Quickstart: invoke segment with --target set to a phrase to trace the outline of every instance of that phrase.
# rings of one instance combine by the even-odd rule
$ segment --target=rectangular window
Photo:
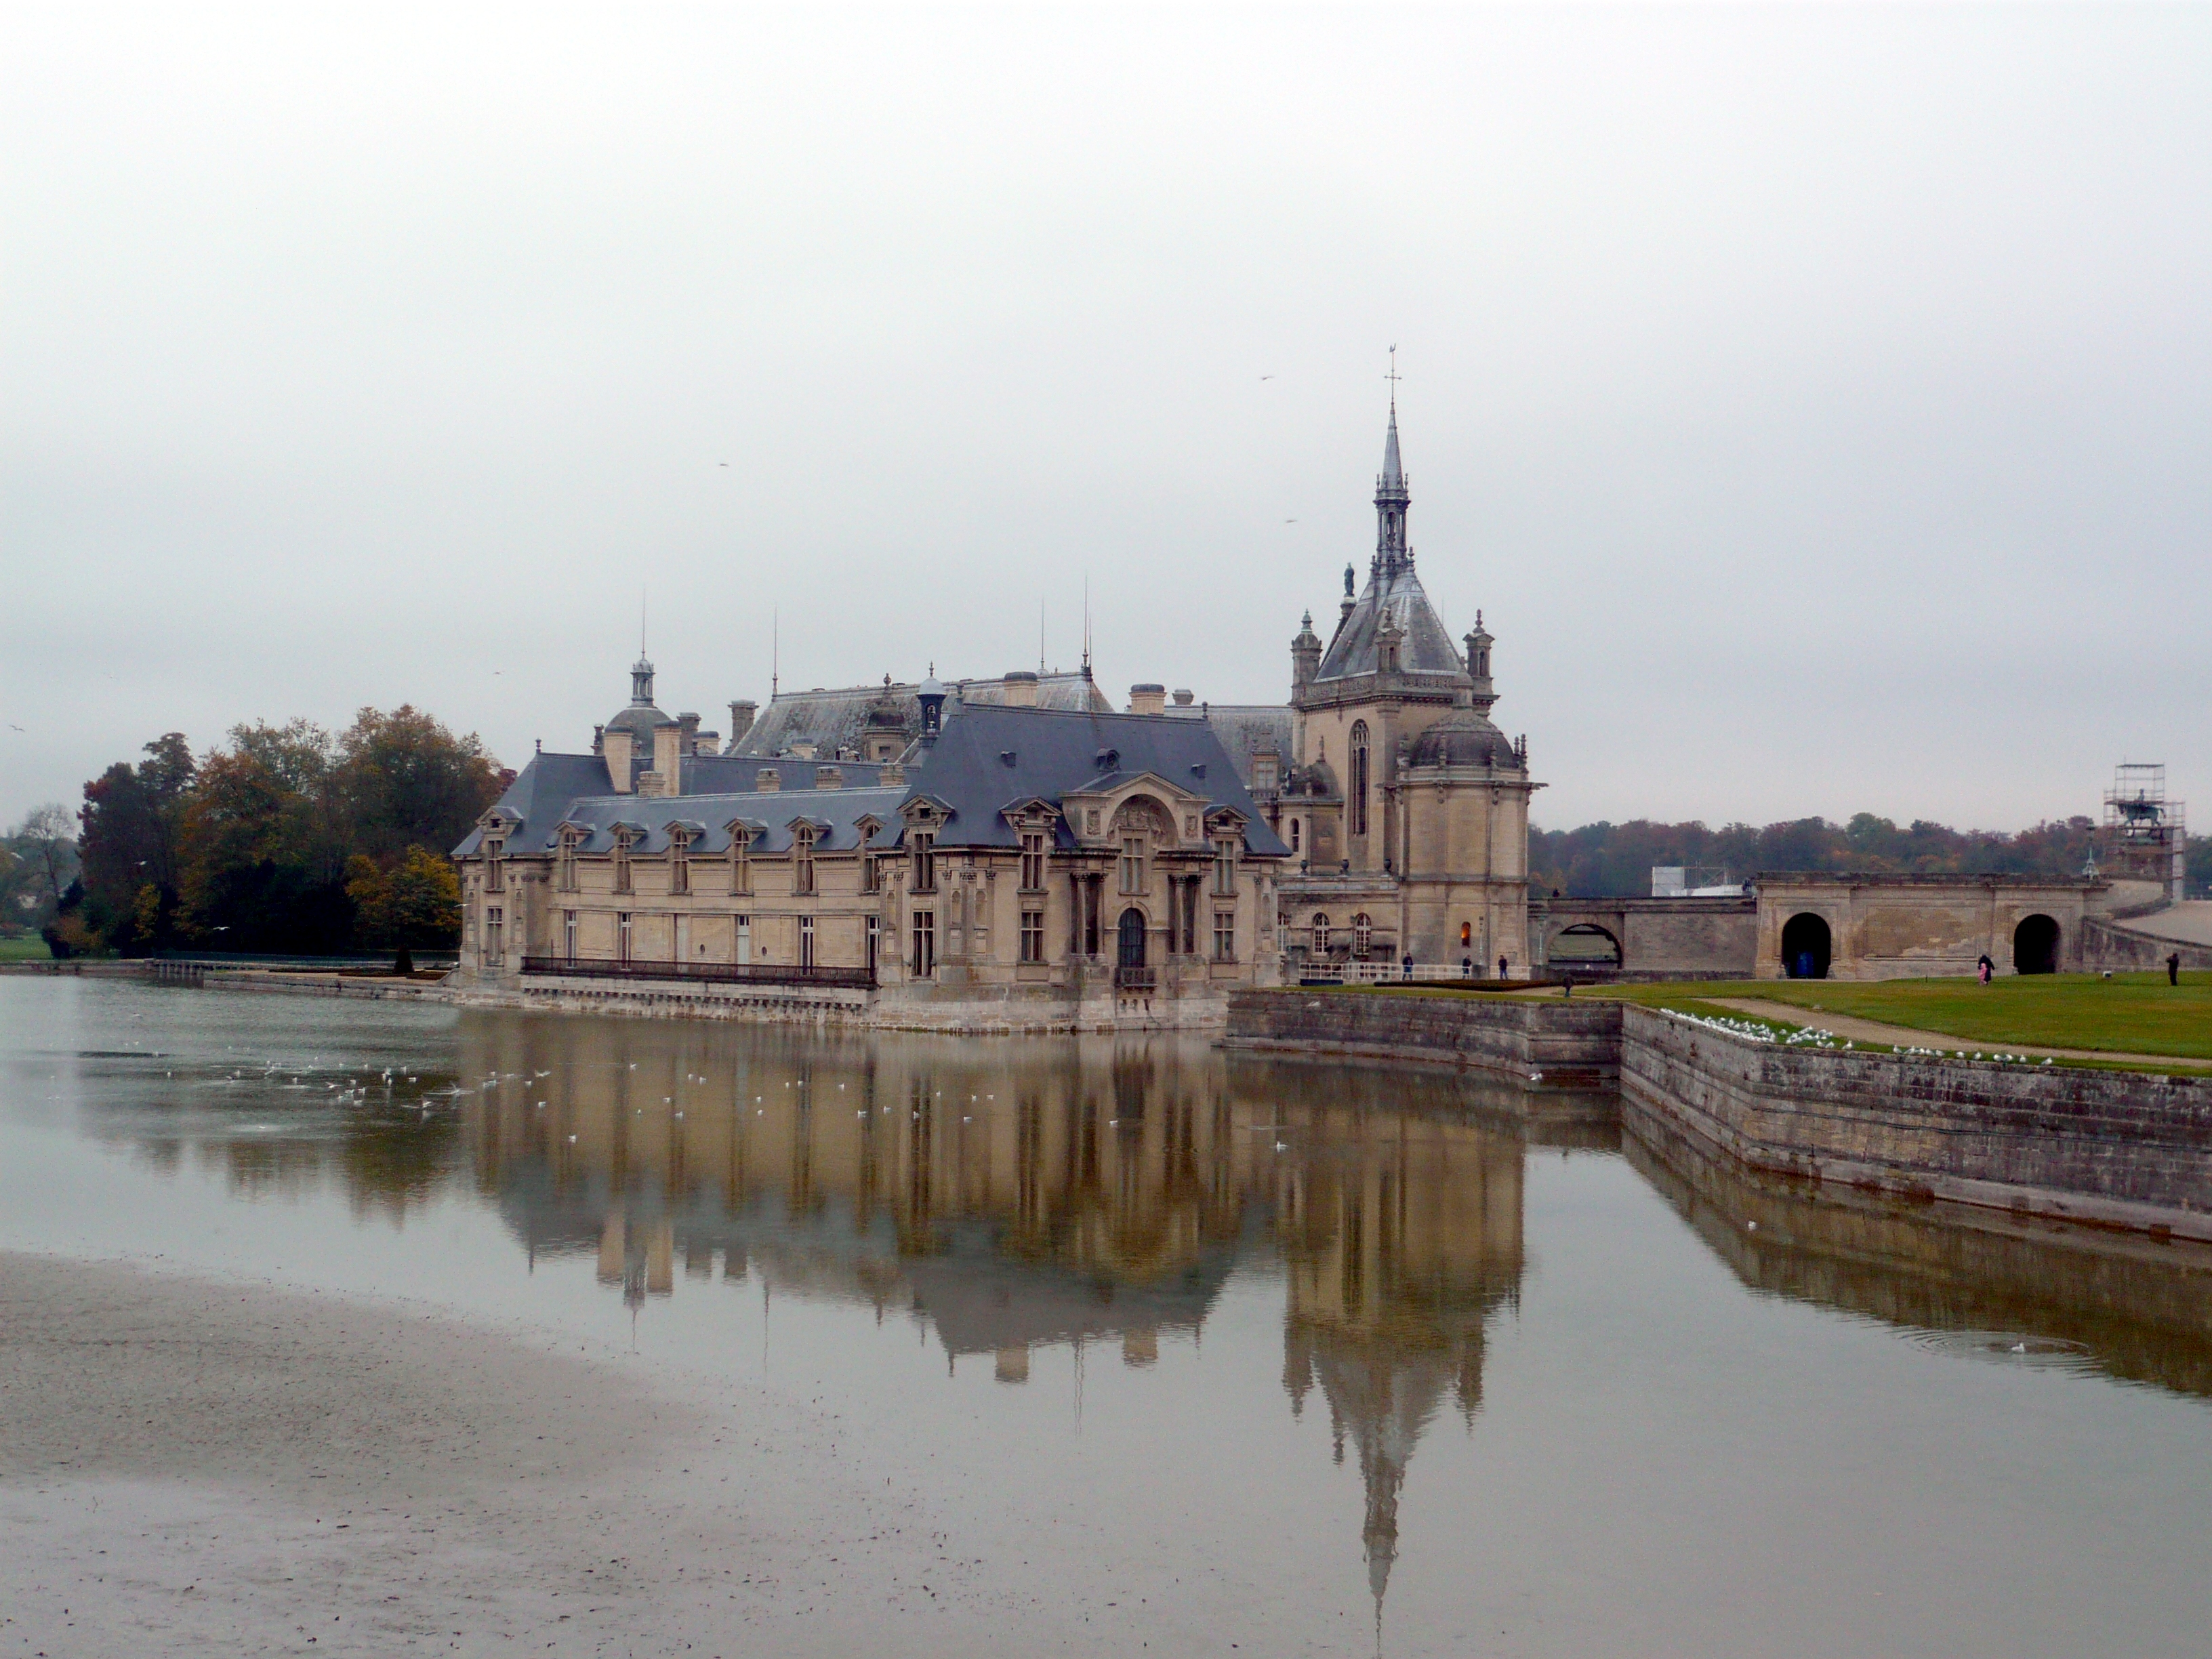
[[[1213,921],[1213,960],[1221,963],[1233,963],[1235,959],[1235,913],[1230,909],[1215,912]]]
[[[915,873],[915,890],[919,893],[931,893],[936,890],[933,832],[921,831],[914,833],[913,853]]]
[[[629,913],[619,913],[617,916],[617,939],[618,961],[627,964],[631,959],[632,928],[632,918]]]
[[[627,894],[632,891],[630,839],[627,831],[619,831],[617,835],[614,852],[613,890],[617,893]]]
[[[732,895],[746,895],[750,893],[750,834],[741,826],[732,826],[730,852],[731,872],[730,890]]]
[[[495,906],[486,908],[484,943],[486,964],[496,966],[503,963],[503,908]]]
[[[1041,908],[1023,910],[1022,915],[1020,940],[1020,961],[1024,963],[1042,963],[1044,960],[1045,912]]]
[[[864,936],[866,967],[872,980],[878,971],[880,945],[881,921],[879,917],[872,915],[865,918]]]
[[[690,892],[689,838],[680,833],[672,833],[670,846],[668,891],[672,895],[684,895]]]
[[[752,961],[750,916],[739,914],[733,918],[735,934],[735,961],[739,964],[748,964]]]
[[[874,894],[881,891],[881,878],[877,857],[872,853],[863,850],[860,856],[859,866],[860,891],[865,894]]]
[[[806,895],[815,893],[815,866],[813,831],[803,826],[794,836],[793,890],[796,895]]]
[[[813,968],[815,962],[815,920],[811,915],[800,918],[799,931],[799,965],[802,969]]]
[[[1235,896],[1237,890],[1237,842],[1224,839],[1216,842],[1214,861],[1214,892],[1217,896]]]
[[[572,834],[564,832],[560,838],[556,877],[558,890],[566,892],[577,891],[576,860],[576,837]]]
[[[1042,892],[1045,888],[1047,860],[1045,834],[1041,831],[1024,831],[1021,837],[1020,885],[1024,892]]]
[[[486,854],[486,890],[496,892],[503,890],[503,839],[488,839],[484,843]]]
[[[577,954],[578,915],[574,910],[564,911],[562,933],[564,958],[574,961]]]
[[[1276,788],[1276,759],[1271,757],[1255,758],[1254,765],[1254,789],[1256,793],[1272,793]]]
[[[933,910],[918,909],[913,913],[911,970],[915,978],[927,978],[933,974],[935,963],[935,935]]]
[[[1146,840],[1140,836],[1130,836],[1123,838],[1120,861],[1120,891],[1126,895],[1139,895],[1146,892]]]

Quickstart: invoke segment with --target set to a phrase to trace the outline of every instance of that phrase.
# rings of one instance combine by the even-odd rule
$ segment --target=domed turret
[[[1451,768],[1490,767],[1509,770],[1518,769],[1519,760],[1513,744],[1498,727],[1474,709],[1469,695],[1462,691],[1449,714],[1417,735],[1408,751],[1407,764],[1413,768]]]
[[[633,754],[645,758],[648,764],[653,751],[653,728],[669,722],[671,718],[655,706],[653,697],[654,666],[642,653],[631,670],[633,686],[630,704],[605,722],[607,731],[629,731],[633,736]]]

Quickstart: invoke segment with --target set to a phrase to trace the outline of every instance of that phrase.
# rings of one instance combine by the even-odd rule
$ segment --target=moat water
[[[1687,1149],[1624,1138],[1604,1099],[1550,1099],[1533,1124],[1503,1085],[1223,1054],[1200,1042],[832,1037],[744,1026],[519,1015],[166,988],[123,981],[0,978],[0,1248],[136,1259],[331,1291],[405,1297],[633,1346],[646,1362],[767,1382],[853,1425],[854,1445],[925,1467],[946,1547],[984,1553],[1043,1527],[1073,1527],[1148,1600],[1115,1612],[1138,1639],[1202,1632],[1252,1652],[1769,1655],[2204,1653],[2212,1605],[2212,1255],[1759,1182]]]

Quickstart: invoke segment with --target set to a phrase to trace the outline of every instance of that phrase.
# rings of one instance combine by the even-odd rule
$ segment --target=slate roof
[[[694,756],[684,762],[684,795],[665,799],[613,792],[602,756],[536,753],[497,803],[497,809],[522,820],[507,842],[510,853],[542,853],[552,847],[556,827],[575,812],[580,821],[611,825],[614,817],[592,818],[581,810],[586,803],[609,803],[630,822],[658,826],[651,847],[665,848],[665,824],[681,819],[705,823],[709,839],[694,844],[702,849],[727,848],[726,825],[733,815],[773,822],[780,830],[801,811],[847,825],[866,808],[842,811],[835,804],[848,796],[866,795],[877,801],[876,816],[896,822],[896,805],[906,791],[876,787],[879,767],[854,762],[835,763],[848,781],[846,788],[815,790],[816,762]],[[765,767],[776,770],[782,785],[777,792],[761,793],[756,787],[757,775]],[[453,851],[458,858],[477,852],[482,832],[474,830]],[[819,807],[777,807],[782,797],[827,804]],[[763,844],[763,848],[788,846],[787,835]],[[595,842],[584,850],[605,850],[612,842]],[[883,798],[893,803],[888,811],[880,805]]]
[[[1018,839],[1002,809],[1033,798],[1056,801],[1069,791],[1108,788],[1148,773],[1206,800],[1206,810],[1230,806],[1244,816],[1247,850],[1262,856],[1288,856],[1288,848],[1267,825],[1210,724],[1176,716],[1076,713],[970,703],[960,707],[911,775],[915,792],[945,806],[951,816],[937,836],[939,847],[1016,847]],[[1075,840],[1063,820],[1057,840],[1063,848]]]
[[[1371,565],[1368,583],[1327,648],[1316,676],[1317,680],[1350,678],[1377,672],[1379,659],[1378,635],[1384,616],[1391,618],[1404,633],[1400,656],[1401,672],[1449,676],[1464,683],[1466,668],[1409,562]]]
[[[612,792],[601,757],[538,753],[509,787],[495,809],[521,820],[507,841],[514,854],[542,854],[554,848],[563,822],[590,831],[578,850],[601,854],[612,848],[616,825],[629,824],[642,832],[635,848],[647,855],[666,850],[671,824],[695,825],[694,849],[704,855],[727,851],[729,822],[738,818],[754,828],[757,849],[770,854],[789,848],[793,822],[804,817],[822,826],[821,850],[849,851],[859,846],[858,820],[872,815],[882,824],[870,845],[894,847],[904,833],[900,806],[925,794],[949,813],[937,839],[940,848],[1016,847],[1018,841],[1002,809],[1034,798],[1056,801],[1068,790],[1106,788],[1149,773],[1204,799],[1207,811],[1231,807],[1245,817],[1244,845],[1258,856],[1288,856],[1288,849],[1267,827],[1211,724],[1200,719],[1071,712],[971,702],[951,707],[939,741],[918,754],[904,788],[872,787],[877,767],[836,762],[851,782],[842,788],[787,787],[763,793],[749,787],[763,763],[758,757],[694,757],[685,764],[684,787],[708,784],[712,791],[652,798]],[[780,776],[811,786],[817,761],[771,761]],[[474,830],[453,851],[457,858],[478,852],[482,831]],[[1075,844],[1063,821],[1059,844]]]
[[[569,802],[581,796],[611,793],[609,771],[602,756],[539,752],[532,758],[496,803],[496,809],[522,821],[509,835],[507,846],[515,850],[543,848]],[[481,830],[474,829],[453,851],[456,858],[476,854],[481,841]]]
[[[817,826],[818,851],[850,852],[862,845],[860,820],[872,817],[879,827],[866,844],[884,848],[895,844],[902,825],[897,809],[908,793],[904,789],[836,789],[652,798],[602,795],[573,800],[559,821],[586,826],[591,832],[577,850],[599,854],[613,849],[615,827],[627,824],[644,832],[634,849],[647,855],[666,852],[672,825],[688,825],[694,830],[693,851],[708,855],[727,852],[732,820],[744,822],[752,835],[754,850],[771,854],[789,850],[796,823],[803,820]],[[544,847],[526,848],[518,842],[514,850],[543,851]],[[545,845],[550,846],[553,830],[550,827]]]
[[[1202,704],[1170,706],[1166,712],[1170,718],[1201,719],[1212,729],[1247,789],[1251,787],[1253,754],[1271,746],[1278,755],[1282,767],[1288,768],[1292,754],[1292,711],[1285,705],[1247,705]]]
[[[875,684],[777,694],[737,746],[740,756],[775,756],[802,742],[812,741],[820,757],[833,757],[840,747],[865,751],[869,707],[886,689],[879,683]],[[1037,679],[1037,707],[1048,708],[1110,712],[1111,705],[1085,673],[1074,672],[1042,674]],[[956,703],[1002,704],[1005,697],[1002,678],[945,681],[948,714]],[[899,710],[909,738],[921,731],[917,684],[894,684],[888,689]]]

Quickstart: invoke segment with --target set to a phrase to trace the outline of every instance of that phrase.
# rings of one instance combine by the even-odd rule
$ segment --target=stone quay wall
[[[1239,989],[1230,999],[1224,1047],[1448,1065],[1510,1074],[1545,1088],[1593,1089],[1613,1085],[1620,1073],[1623,1005],[1601,999],[1548,1000],[1316,988]]]
[[[1633,1134],[1657,1126],[1760,1169],[1795,1177],[2212,1242],[2212,1079],[1777,1046],[1734,1036],[1681,1017],[1630,1006],[1624,1010],[1620,1079],[1625,1127]]]

